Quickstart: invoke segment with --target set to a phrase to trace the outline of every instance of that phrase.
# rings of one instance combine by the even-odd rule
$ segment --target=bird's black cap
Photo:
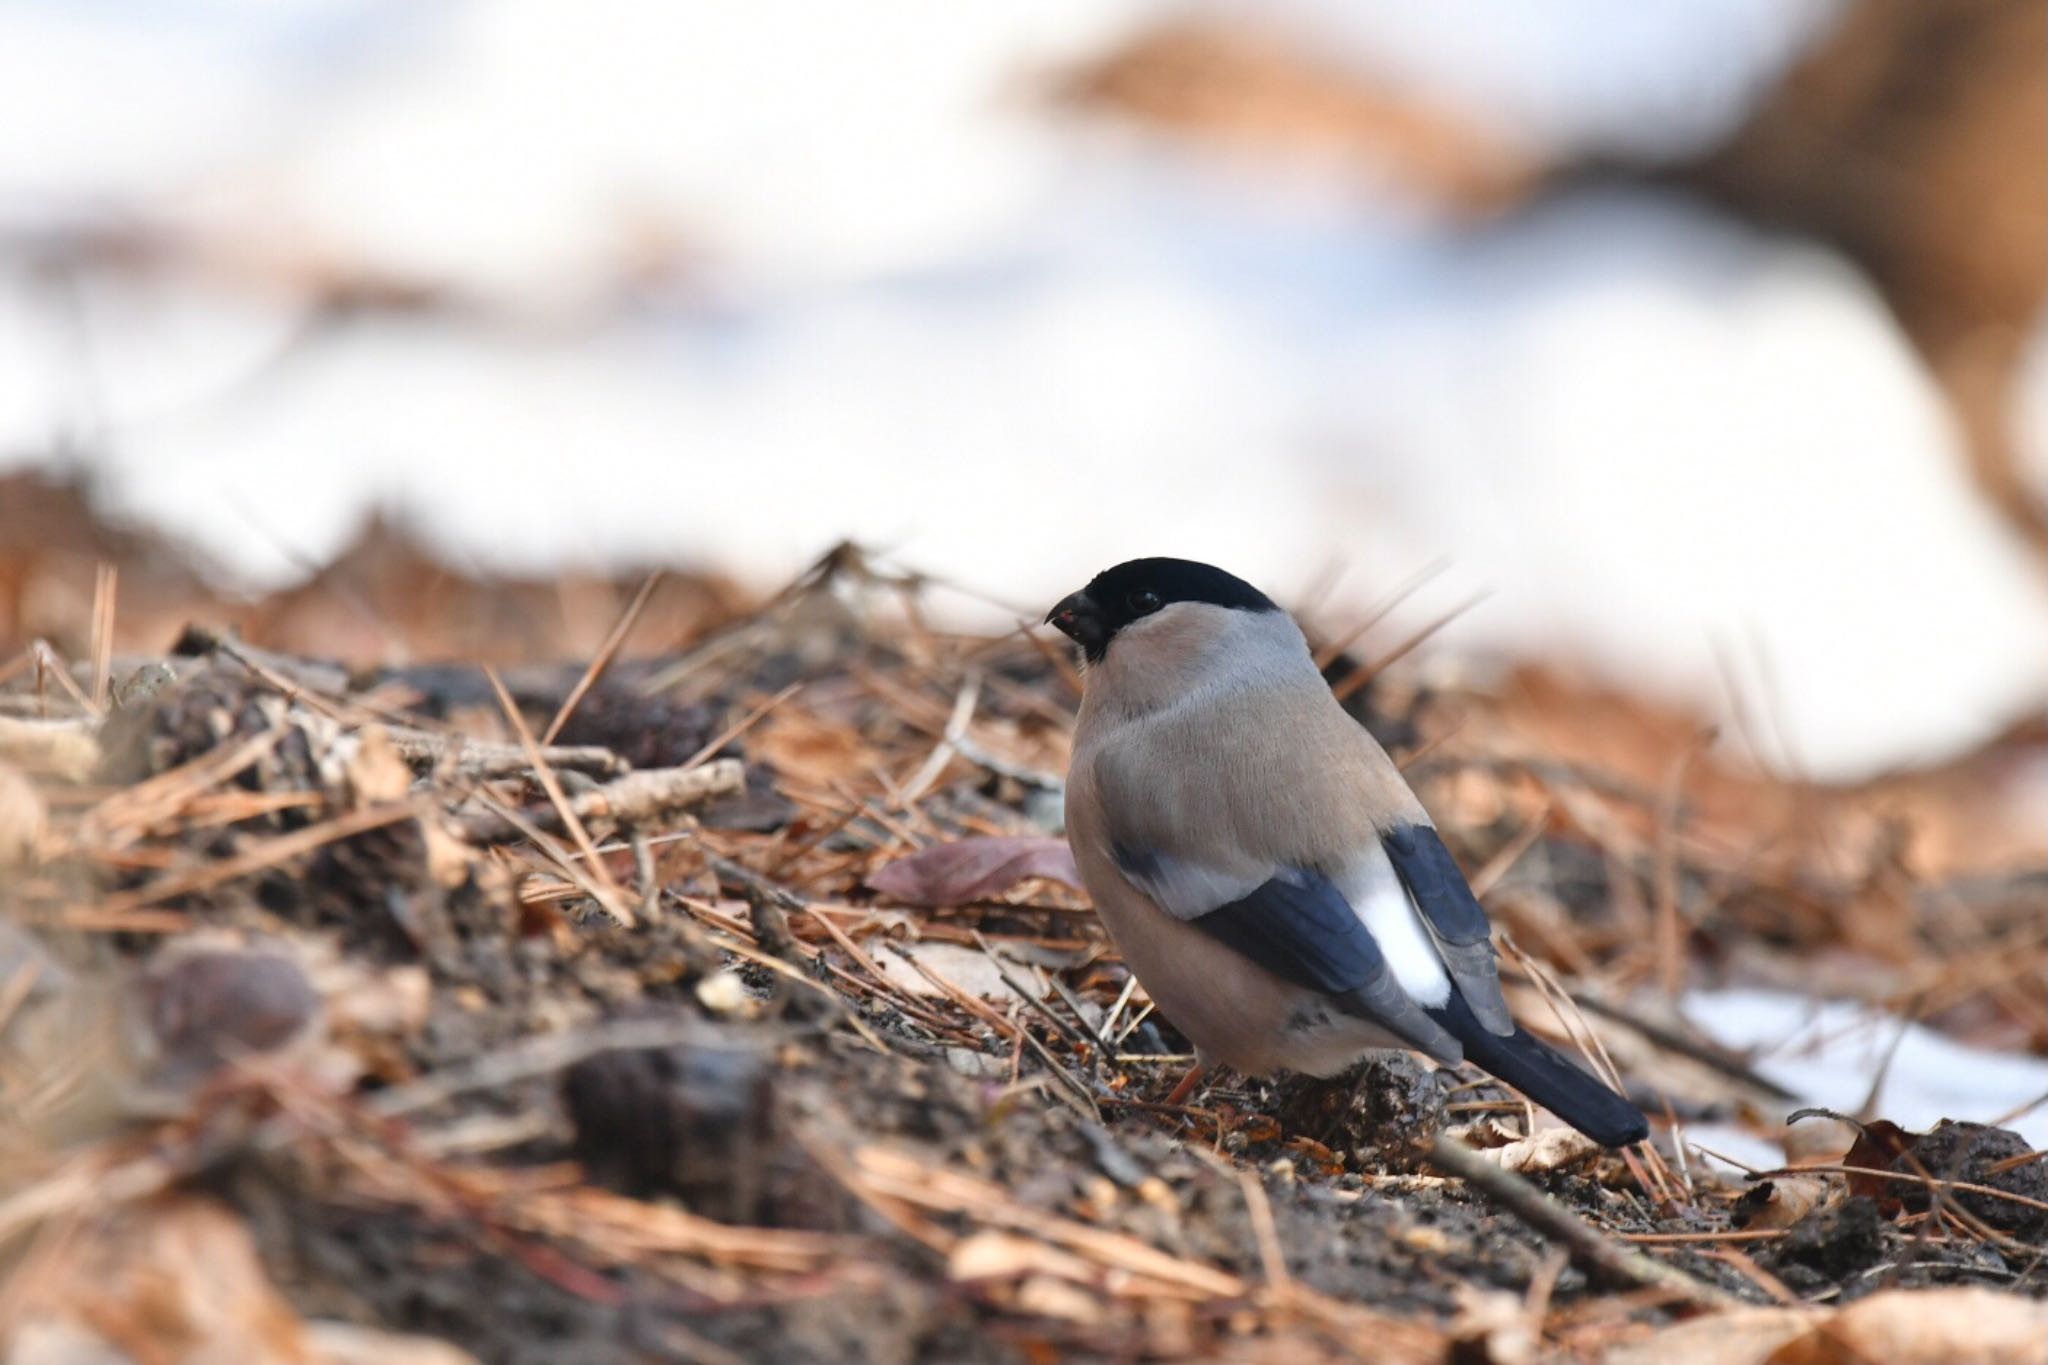
[[[1130,623],[1174,603],[1191,602],[1254,612],[1278,611],[1277,605],[1249,583],[1212,565],[1184,559],[1157,557],[1126,561],[1096,575],[1083,590],[1064,599],[1045,618],[1079,643],[1090,662],[1099,662],[1115,635]]]

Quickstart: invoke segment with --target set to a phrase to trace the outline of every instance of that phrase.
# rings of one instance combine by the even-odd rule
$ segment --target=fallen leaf
[[[1462,1285],[1454,1292],[1457,1311],[1448,1329],[1455,1344],[1449,1355],[1456,1360],[1484,1361],[1487,1365],[1532,1365],[1540,1356],[1540,1334],[1521,1294]]]
[[[101,764],[102,749],[93,729],[85,722],[70,720],[41,720],[0,716],[0,756],[34,773],[51,776],[73,782],[90,781]]]
[[[338,1322],[304,1323],[270,1281],[245,1224],[225,1206],[203,1197],[180,1195],[145,1201],[95,1223],[25,1270],[34,1292],[21,1296],[16,1313],[0,1325],[7,1337],[6,1365],[291,1365],[477,1365],[473,1356],[446,1342]]]
[[[1666,1327],[1646,1337],[1609,1349],[1601,1358],[1603,1365],[1671,1365],[1672,1361],[1690,1365],[1764,1365],[1776,1351],[1810,1331],[1819,1315],[1809,1308],[1745,1308],[1707,1315]]]
[[[413,777],[411,769],[401,757],[384,726],[372,725],[361,730],[343,763],[350,791],[358,805],[373,805],[402,799],[411,788]],[[339,747],[349,747],[344,740]]]
[[[1524,1174],[1540,1174],[1565,1168],[1598,1153],[1601,1149],[1596,1141],[1570,1128],[1554,1127],[1541,1129],[1530,1135],[1498,1147],[1479,1149],[1479,1155],[1507,1170]]]
[[[19,1297],[19,1316],[11,1323],[9,1365],[71,1365],[75,1362],[170,1362],[235,1361],[250,1365],[302,1365],[310,1359],[300,1319],[267,1277],[246,1226],[223,1205],[199,1196],[177,1196],[141,1203],[97,1223],[31,1271],[32,1289]]]
[[[304,1333],[316,1365],[476,1365],[476,1357],[447,1342],[429,1337],[401,1334],[339,1321],[307,1322]]]
[[[1806,1165],[1842,1165],[1857,1135],[1857,1126],[1846,1121],[1829,1119],[1815,1114],[1804,1121],[1787,1126],[1782,1142],[1787,1165],[1795,1167]]]
[[[1096,1297],[1069,1281],[1048,1276],[1029,1276],[1018,1285],[1014,1301],[1016,1311],[1033,1316],[1084,1324],[1100,1323],[1106,1315],[1103,1306]]]
[[[1742,1229],[1780,1229],[1790,1227],[1827,1202],[1840,1188],[1830,1177],[1815,1175],[1775,1176],[1746,1190],[1734,1209],[1734,1225]]]
[[[1841,1163],[1848,1167],[1880,1171],[1890,1170],[1896,1159],[1913,1148],[1923,1135],[1909,1132],[1886,1120],[1878,1119],[1862,1124],[1857,1138]],[[1903,1209],[1899,1183],[1878,1176],[1851,1173],[1847,1177],[1850,1193],[1872,1198],[1886,1217],[1896,1217]]]
[[[1983,1287],[1883,1291],[1850,1305],[1765,1358],[1769,1365],[1859,1365],[1880,1360],[1888,1365],[1942,1365],[1967,1361],[1974,1365],[2048,1365],[2048,1305]]]
[[[1063,838],[990,836],[972,837],[928,848],[886,865],[868,880],[874,890],[920,908],[945,908],[996,897],[1028,878],[1045,878],[1080,887],[1080,877],[1069,846]]]
[[[1965,1361],[1975,1365],[2048,1365],[2048,1305],[1989,1289],[1975,1287],[1883,1291],[1836,1311],[1799,1307],[1746,1308],[1694,1318],[1607,1351],[1602,1365],[1661,1365],[1674,1360],[1696,1365],[1938,1365]]]
[[[943,997],[946,993],[904,959],[914,958],[934,975],[970,995],[1000,1001],[1021,999],[1018,992],[1006,981],[989,955],[976,948],[934,941],[899,943],[891,941],[875,958],[889,981],[916,995]],[[1020,980],[1029,980],[1029,969],[1012,965],[1011,975]]]
[[[983,1231],[966,1237],[954,1246],[948,1257],[948,1273],[955,1281],[979,1281],[1014,1278],[1030,1275],[1052,1275],[1085,1282],[1094,1278],[1095,1270],[1087,1261],[1035,1239],[1000,1231]]]
[[[19,769],[8,763],[0,762],[0,868],[32,864],[39,856],[45,831],[46,815],[45,804],[35,787]]]

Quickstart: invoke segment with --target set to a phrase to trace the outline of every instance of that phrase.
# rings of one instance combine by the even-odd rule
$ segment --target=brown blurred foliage
[[[2023,477],[2014,432],[2017,381],[2048,287],[2048,9],[2030,0],[1854,0],[1836,27],[1765,96],[1747,121],[1721,147],[1675,165],[1547,164],[1511,133],[1410,90],[1397,90],[1251,23],[1173,22],[1070,74],[1060,90],[1064,101],[1220,147],[1302,151],[1404,184],[1456,211],[1474,215],[1513,212],[1546,194],[1613,177],[1685,187],[1756,223],[1792,229],[1831,243],[1869,273],[1946,394],[1965,436],[1972,475],[1987,496],[2036,551],[2048,556],[2048,510]]]

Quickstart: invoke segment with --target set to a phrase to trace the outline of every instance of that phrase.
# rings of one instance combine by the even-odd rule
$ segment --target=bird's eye
[[[1127,605],[1134,616],[1144,616],[1156,611],[1162,606],[1161,598],[1154,592],[1141,590],[1130,595],[1127,600]]]

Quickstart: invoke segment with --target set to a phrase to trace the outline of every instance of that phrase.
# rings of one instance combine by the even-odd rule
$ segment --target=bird
[[[1196,1046],[1197,1066],[1176,1095],[1217,1065],[1256,1077],[1284,1070],[1332,1078],[1375,1051],[1409,1048],[1448,1066],[1471,1061],[1608,1148],[1645,1139],[1648,1123],[1635,1106],[1516,1023],[1503,995],[1488,919],[1428,814],[1383,748],[1335,699],[1294,619],[1250,583],[1209,564],[1170,557],[1120,562],[1057,603],[1045,619],[1080,647],[1083,683],[1065,797],[1066,832],[1081,879],[1126,964],[1163,1014]]]

